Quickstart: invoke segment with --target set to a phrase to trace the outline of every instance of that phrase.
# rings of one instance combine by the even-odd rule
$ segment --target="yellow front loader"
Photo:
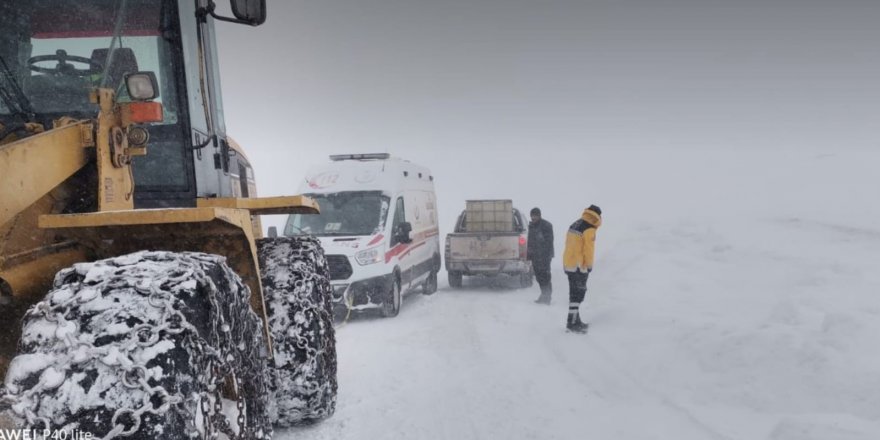
[[[208,438],[220,433],[228,438],[269,438],[273,425],[308,423],[332,415],[336,404],[336,360],[327,266],[319,242],[309,238],[261,238],[259,214],[318,213],[315,202],[303,196],[256,198],[253,170],[243,151],[225,134],[214,28],[216,20],[256,25],[266,20],[265,0],[232,0],[233,17],[220,16],[211,0],[0,0],[0,312],[0,369],[5,376],[0,405],[7,422],[37,430],[63,430],[72,435],[89,433],[93,438]]]

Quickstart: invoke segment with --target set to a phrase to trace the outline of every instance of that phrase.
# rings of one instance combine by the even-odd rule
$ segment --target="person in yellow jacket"
[[[597,229],[601,226],[602,221],[601,217],[602,211],[598,206],[592,204],[589,208],[585,209],[581,217],[571,225],[566,235],[566,240],[563,258],[563,266],[569,281],[569,289],[570,301],[567,325],[569,331],[585,334],[589,325],[582,322],[579,315],[579,308],[585,297],[587,280],[594,263],[595,242]]]

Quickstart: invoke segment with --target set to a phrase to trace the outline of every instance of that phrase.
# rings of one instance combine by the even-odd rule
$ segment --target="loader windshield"
[[[171,31],[161,0],[89,0],[73,2],[65,0],[0,0],[0,57],[7,68],[0,85],[4,92],[0,96],[11,96],[15,99],[0,99],[0,116],[21,112],[24,106],[45,118],[61,116],[90,117],[97,113],[97,106],[89,101],[90,90],[96,87],[106,87],[117,91],[120,100],[125,100],[124,75],[140,71],[155,72],[160,85],[160,100],[166,111],[164,123],[173,123],[177,120],[175,74],[168,37]]]
[[[298,235],[335,236],[360,236],[373,235],[381,232],[384,228],[388,210],[390,198],[377,191],[353,191],[328,194],[308,195],[317,201],[321,210],[320,215],[306,214],[294,214],[289,217],[285,229],[285,235],[291,236]]]

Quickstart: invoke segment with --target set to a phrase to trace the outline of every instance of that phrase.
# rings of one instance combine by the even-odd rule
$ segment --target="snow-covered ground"
[[[467,197],[512,197],[524,210],[539,204],[557,231],[557,253],[561,252],[563,232],[587,204],[598,203],[606,214],[597,240],[597,261],[582,314],[593,324],[587,336],[564,333],[567,287],[560,267],[554,271],[554,303],[549,307],[532,304],[538,288],[516,289],[472,279],[459,291],[444,287],[434,297],[410,296],[397,319],[359,319],[338,329],[339,397],[336,415],[319,425],[277,432],[279,439],[489,439],[613,439],[874,440],[880,437],[880,269],[880,154],[865,152],[668,151],[658,152],[623,152],[595,157],[590,151],[547,159],[540,166],[523,158],[492,164],[499,169],[491,179],[477,174],[481,161],[434,164],[445,231]]]

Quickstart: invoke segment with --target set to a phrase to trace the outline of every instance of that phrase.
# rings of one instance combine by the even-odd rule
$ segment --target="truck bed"
[[[503,260],[520,258],[520,233],[512,232],[481,232],[477,233],[456,233],[448,235],[450,252],[449,257],[454,260]]]
[[[503,273],[524,275],[531,273],[531,266],[526,258],[526,242],[525,221],[518,210],[514,209],[510,200],[479,200],[467,202],[467,209],[459,216],[454,233],[448,234],[446,238],[446,267],[452,278],[457,279],[464,275],[495,275]]]
[[[503,273],[512,274],[521,274],[530,272],[530,267],[521,248],[520,242],[522,237],[520,233],[485,233],[457,233],[447,235],[449,250],[446,260],[447,271],[459,272],[463,275],[495,275]]]

